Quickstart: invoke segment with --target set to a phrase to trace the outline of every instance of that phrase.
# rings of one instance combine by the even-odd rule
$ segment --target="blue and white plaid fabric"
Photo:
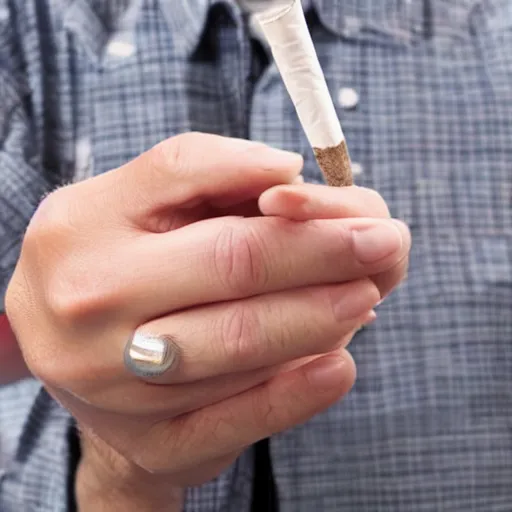
[[[409,512],[413,511],[512,512],[512,1],[504,0],[311,0],[308,17],[318,53],[339,112],[357,170],[357,184],[378,189],[389,203],[393,214],[410,224],[414,241],[409,280],[379,308],[379,322],[358,334],[351,348],[358,365],[358,382],[348,399],[304,425],[272,438],[271,449],[282,512]],[[120,165],[162,139],[181,132],[196,130],[256,139],[304,154],[306,179],[320,182],[321,177],[276,68],[258,65],[247,22],[232,0],[0,0],[0,287],[2,296],[17,257],[24,229],[43,193],[57,184],[85,178]],[[29,381],[0,390],[0,512],[56,512],[66,510],[69,449],[66,435],[72,420],[41,388]],[[248,512],[251,492],[253,451],[248,451],[216,481],[188,491],[187,512]],[[343,88],[354,89],[360,97],[356,108],[343,109]]]

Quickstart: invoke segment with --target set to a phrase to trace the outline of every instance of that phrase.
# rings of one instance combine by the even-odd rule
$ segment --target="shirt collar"
[[[175,34],[174,43],[179,50],[188,55],[191,54],[198,45],[204,32],[207,21],[209,10],[214,6],[218,4],[224,4],[238,10],[234,0],[159,0],[160,6],[164,16],[171,29],[172,34]]]
[[[436,0],[343,0],[311,0],[321,22],[326,28],[337,35],[346,39],[367,40],[385,43],[411,43],[416,40],[425,38],[431,31],[431,18],[429,8]]]
[[[333,33],[347,39],[367,39],[382,42],[388,41],[409,43],[419,38],[424,38],[428,28],[425,5],[438,4],[433,0],[342,0],[302,0],[304,7],[314,7],[322,24]],[[145,0],[129,0],[114,26],[115,33],[106,29],[91,6],[97,0],[62,0],[64,6],[64,26],[77,34],[89,53],[107,65],[116,65],[121,61],[113,59],[109,62],[109,57],[103,54],[106,46],[114,36],[123,41],[132,41],[136,24]],[[157,4],[169,26],[177,50],[184,55],[190,55],[200,42],[207,22],[209,10],[217,4],[225,4],[236,16],[241,12],[235,0],[157,0]],[[452,0],[455,2],[469,2],[474,0]]]
[[[338,36],[350,39],[370,39],[382,42],[389,40],[408,43],[426,35],[429,29],[426,17],[428,13],[427,7],[435,0],[411,0],[407,2],[401,0],[301,0],[305,9],[313,7],[317,13],[320,21],[326,28]],[[207,22],[209,9],[219,3],[225,4],[235,12],[239,9],[236,4],[236,0],[160,0],[161,9],[174,34],[176,34],[175,45],[186,53],[190,53],[199,43]]]
[[[89,0],[62,0],[63,16],[63,25],[65,29],[76,35],[92,60],[96,62],[100,62],[108,67],[117,65],[123,61],[114,58],[110,59],[109,54],[105,55],[105,49],[113,38],[125,44],[133,44],[135,28],[144,0],[130,0],[125,8],[111,21],[112,25],[107,27],[94,8],[94,3]]]
[[[62,0],[63,8],[63,24],[65,28],[76,35],[91,58],[105,66],[116,66],[116,63],[127,62],[114,59],[110,61],[105,49],[109,43],[114,38],[126,43],[132,42],[134,38],[134,33],[144,5],[144,0],[129,0],[110,27],[106,27],[95,8],[95,0]],[[200,41],[206,24],[209,10],[215,5],[223,3],[235,10],[239,10],[234,0],[157,0],[157,4],[169,27],[177,50],[185,54],[189,54],[196,48]]]

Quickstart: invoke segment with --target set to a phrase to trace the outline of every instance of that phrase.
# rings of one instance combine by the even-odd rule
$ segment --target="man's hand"
[[[109,510],[106,497],[100,509],[97,501],[107,489],[115,511],[124,497],[137,510],[158,510],[179,499],[181,488],[211,480],[253,442],[300,423],[334,403],[350,389],[355,377],[354,363],[344,347],[378,301],[402,279],[410,244],[407,227],[389,219],[385,204],[375,193],[355,188],[336,192],[346,208],[344,216],[332,211],[318,220],[296,221],[292,210],[286,207],[286,189],[273,186],[290,184],[300,172],[301,158],[250,142],[190,133],[166,141],[125,166],[82,183],[59,189],[44,200],[27,231],[22,253],[7,295],[7,312],[30,370],[43,382],[51,394],[74,414],[82,431],[84,454],[76,483],[81,510]],[[122,363],[125,344],[135,330],[172,337],[179,350],[179,364],[157,381],[143,381],[129,373]],[[331,191],[302,186],[313,202]],[[318,215],[303,215],[306,220]]]

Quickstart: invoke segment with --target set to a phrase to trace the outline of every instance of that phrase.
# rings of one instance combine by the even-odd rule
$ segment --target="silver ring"
[[[180,351],[172,337],[168,336],[158,336],[136,331],[132,336],[126,345],[124,353],[124,361],[125,365],[130,372],[139,377],[146,378],[155,378],[174,369],[178,363]]]

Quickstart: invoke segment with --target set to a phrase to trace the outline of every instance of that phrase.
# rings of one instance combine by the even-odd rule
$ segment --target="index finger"
[[[224,205],[236,204],[258,196],[269,187],[292,182],[301,170],[303,162],[301,155],[272,148],[261,143],[200,133],[187,133],[166,140],[127,164],[113,171],[97,177],[97,181],[103,180],[103,190],[109,190],[108,201],[124,217],[139,225],[149,216],[169,209],[193,206],[202,202]]]
[[[316,219],[328,219],[357,217],[390,218],[390,212],[383,198],[374,190],[355,186],[345,187],[329,187],[325,185],[309,184],[295,184],[291,185],[279,185],[263,192],[259,200],[259,207],[262,213],[267,216],[277,216],[291,220],[302,221]]]

